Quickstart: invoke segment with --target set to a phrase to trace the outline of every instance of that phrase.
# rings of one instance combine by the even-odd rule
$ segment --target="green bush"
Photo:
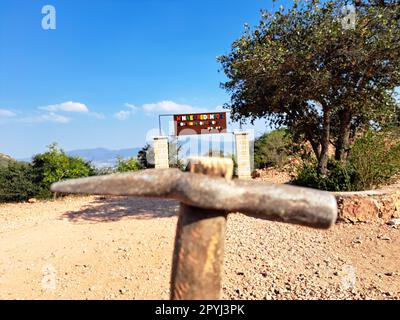
[[[7,166],[0,167],[0,203],[5,202],[10,202],[25,201],[31,198],[36,196],[40,191],[40,187],[33,182],[35,176],[34,171],[31,165],[26,163],[14,161],[9,161]]]
[[[335,161],[330,161],[328,164],[328,175],[324,177],[318,176],[318,164],[315,162],[304,163],[302,167],[298,170],[298,174],[297,178],[293,182],[293,184],[314,188],[322,190],[333,191],[353,191],[354,171],[352,167],[345,164]]]
[[[356,191],[367,190],[376,188],[380,185],[390,182],[391,178],[400,171],[400,144],[397,139],[391,140],[393,134],[386,132],[379,133],[369,130],[366,134],[356,140],[349,154],[348,161],[344,162],[330,161],[328,165],[328,175],[324,177],[317,175],[317,162],[306,162],[298,171],[298,177],[292,182],[295,184],[330,191]]]
[[[137,156],[138,162],[141,168],[154,168],[154,151],[151,145],[147,143],[143,148],[139,151]]]
[[[81,158],[68,156],[65,152],[57,147],[57,144],[53,144],[48,147],[48,151],[44,153],[35,155],[33,159],[32,165],[34,173],[34,183],[38,185],[40,191],[37,197],[44,198],[50,197],[52,194],[50,190],[50,185],[55,182],[62,180],[85,177],[90,176],[95,174],[94,170],[89,162],[87,162]]]
[[[254,162],[255,168],[259,169],[266,168],[272,166],[279,166],[283,165],[292,151],[292,140],[289,133],[284,129],[278,129],[264,134],[255,140],[254,145]]]
[[[8,156],[1,153],[0,154],[0,167],[6,167],[9,163],[9,162],[13,160],[12,158]]]
[[[349,164],[355,171],[353,190],[366,190],[375,188],[382,184],[389,182],[392,177],[397,173],[400,172],[400,144],[398,139],[390,132],[377,133],[372,131],[369,131],[362,137],[356,140],[350,151],[349,158]]]
[[[123,157],[118,157],[117,160],[116,171],[120,173],[127,172],[137,171],[141,169],[142,169],[139,163],[136,158],[132,157],[127,159],[121,158]]]

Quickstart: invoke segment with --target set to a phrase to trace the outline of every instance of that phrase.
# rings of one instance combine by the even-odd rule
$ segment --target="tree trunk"
[[[336,147],[335,155],[335,159],[339,161],[344,161],[347,159],[349,146],[350,128],[351,115],[349,111],[347,110],[342,110],[339,115],[340,125],[339,134]]]
[[[306,139],[310,144],[317,159],[321,158],[320,157],[320,145],[319,140],[314,137],[311,131],[308,127],[305,133],[305,135]]]
[[[320,156],[318,160],[318,173],[322,176],[326,176],[328,172],[327,168],[328,160],[328,151],[330,140],[330,117],[331,119],[330,109],[324,109],[323,120],[322,134],[321,141],[321,149]]]

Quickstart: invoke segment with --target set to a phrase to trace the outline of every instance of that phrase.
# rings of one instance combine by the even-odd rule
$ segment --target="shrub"
[[[34,181],[40,188],[40,193],[36,196],[43,198],[51,197],[50,185],[55,182],[66,179],[80,178],[94,175],[94,170],[89,162],[87,162],[81,158],[68,156],[65,152],[57,147],[57,144],[53,144],[48,147],[49,151],[34,156],[32,165],[34,173]]]
[[[272,166],[280,166],[284,164],[287,159],[287,157],[291,154],[292,142],[290,135],[285,129],[278,129],[264,134],[255,140],[254,145],[254,160],[255,168],[260,169]]]
[[[355,176],[353,190],[365,190],[375,188],[381,184],[386,183],[397,173],[400,172],[400,144],[397,138],[392,135],[392,132],[387,132],[377,133],[369,130],[365,135],[355,141],[349,155],[349,164],[354,168]]]
[[[8,156],[1,153],[0,154],[0,167],[6,167],[9,163],[9,162],[13,160],[12,158]]]
[[[35,174],[31,165],[26,163],[14,161],[9,161],[7,166],[0,167],[0,202],[8,202],[25,201],[31,198],[36,196],[40,191],[39,186],[33,182]]]
[[[298,174],[297,178],[293,182],[293,184],[314,188],[322,190],[333,191],[353,191],[354,171],[352,167],[342,163],[335,161],[329,161],[328,166],[329,171],[327,176],[323,177],[318,174],[318,165],[315,161],[313,162],[304,163],[302,167],[298,170]]]
[[[154,168],[154,151],[151,145],[147,143],[138,153],[137,157],[140,167],[145,168]]]
[[[368,131],[361,137],[356,140],[349,154],[348,162],[339,162],[331,160],[328,164],[329,171],[327,176],[323,177],[317,174],[317,166],[316,162],[306,162],[298,171],[298,177],[292,182],[295,184],[324,190],[335,191],[357,191],[373,189],[384,183],[388,183],[393,176],[400,172],[400,144],[396,138],[391,139],[393,136],[391,132],[380,132]]]
[[[136,158],[132,157],[127,159],[121,158],[123,157],[118,157],[117,160],[116,171],[120,173],[127,172],[137,171],[141,169],[142,169]]]

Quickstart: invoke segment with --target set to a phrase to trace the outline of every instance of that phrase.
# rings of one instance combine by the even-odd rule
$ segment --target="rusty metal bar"
[[[181,203],[176,233],[172,267],[171,282],[171,299],[174,300],[214,300],[220,297],[221,282],[224,254],[224,245],[226,226],[227,213],[222,210],[218,210],[206,209]],[[191,173],[217,177],[222,177],[227,180],[232,179],[233,171],[233,163],[231,159],[201,157],[189,158],[188,169]]]
[[[55,192],[72,193],[85,193],[107,195],[143,196],[175,199],[181,201],[175,240],[171,277],[171,299],[218,299],[220,295],[227,213],[240,212],[254,217],[321,228],[329,228],[337,219],[337,206],[335,198],[327,192],[285,185],[276,185],[251,181],[231,180],[233,171],[233,163],[231,159],[198,158],[189,160],[189,173],[174,169],[145,170],[141,172],[77,179],[53,184],[51,190]]]
[[[140,196],[176,199],[185,204],[205,209],[238,212],[259,218],[303,225],[318,228],[328,228],[335,223],[337,216],[337,205],[335,197],[328,192],[288,185],[273,184],[260,182],[235,180],[229,181],[221,177],[213,177],[187,172],[182,172],[177,169],[150,169],[139,172],[119,174],[70,180],[53,184],[51,190],[55,192],[108,195]]]
[[[221,279],[224,257],[224,246],[226,226],[226,213],[222,211],[212,211],[182,204],[181,203],[175,241],[171,279],[171,300],[212,300],[219,299],[221,287]]]

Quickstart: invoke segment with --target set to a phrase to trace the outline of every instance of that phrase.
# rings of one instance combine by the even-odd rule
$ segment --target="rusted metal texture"
[[[318,228],[328,228],[335,223],[337,216],[337,206],[335,198],[330,193],[313,189],[287,185],[279,185],[262,182],[235,180],[230,181],[224,178],[204,175],[188,172],[183,172],[177,169],[151,169],[138,172],[77,179],[52,184],[51,190],[55,192],[107,195],[140,196],[176,199],[187,205],[210,210],[219,210],[229,212],[238,212],[259,218],[303,225]]]

